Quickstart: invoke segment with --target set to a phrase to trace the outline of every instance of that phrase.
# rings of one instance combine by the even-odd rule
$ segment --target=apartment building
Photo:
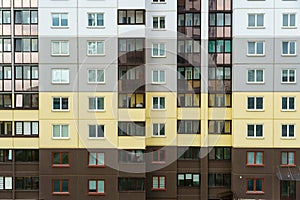
[[[297,110],[298,80],[296,73],[299,61],[298,33],[300,4],[298,0],[147,0],[1,0],[0,5],[0,98],[0,199],[34,200],[85,199],[189,200],[244,199],[268,199],[295,200],[300,195],[298,150],[297,125],[300,121]]]

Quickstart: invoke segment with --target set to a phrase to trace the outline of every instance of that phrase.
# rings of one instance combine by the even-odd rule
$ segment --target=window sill
[[[280,167],[296,167],[296,165],[295,164],[291,165],[293,164],[287,165],[285,165],[281,164]]]
[[[67,26],[63,27],[65,26],[52,26],[49,28],[54,29],[69,29],[71,27]]]
[[[70,195],[70,193],[68,192],[52,192],[52,195]]]
[[[281,109],[281,112],[296,112],[296,109]]]
[[[296,25],[295,27],[287,26],[286,26],[282,26],[281,29],[297,29]]]
[[[265,57],[265,54],[247,54],[247,57]]]
[[[166,138],[166,135],[161,135],[163,136],[159,135],[152,135],[152,138]]]
[[[70,137],[64,137],[66,138],[58,137],[52,137],[53,140],[70,140]]]
[[[264,82],[246,82],[247,84],[252,85],[262,85],[266,83]]]
[[[264,137],[251,137],[247,136],[246,139],[249,140],[263,140],[266,138]]]
[[[167,190],[165,189],[159,189],[153,188],[150,190],[155,191],[159,191],[157,192],[161,191],[159,192],[165,192]]]
[[[105,110],[88,110],[88,112],[92,112],[93,113],[97,112],[102,113],[107,111]]]
[[[152,55],[152,58],[166,58],[167,56],[166,55],[162,56],[156,56]]]
[[[69,83],[59,83],[51,82],[51,84],[56,85],[69,85],[71,83],[67,82]]]
[[[88,54],[85,56],[90,57],[105,57],[107,55],[103,54]]]
[[[166,109],[155,109],[153,108],[150,110],[155,111],[166,111]]]
[[[87,84],[94,85],[103,85],[107,83],[103,82],[87,82]]]
[[[152,161],[152,164],[166,164],[166,162],[164,161]]]
[[[88,26],[85,28],[90,29],[105,29],[107,27],[103,26]]]
[[[281,54],[282,57],[297,57],[297,54]]]
[[[90,192],[88,192],[88,195],[91,196],[104,196],[107,194],[105,193],[98,193],[94,192],[96,193]]]
[[[281,80],[281,84],[296,84],[296,82],[282,82]]]
[[[265,27],[264,26],[260,27],[257,26],[255,27],[256,26],[252,27],[248,26],[247,29],[256,29],[254,30],[259,29],[265,29]]]
[[[246,194],[264,194],[264,192],[262,191],[247,191]]]
[[[285,140],[296,140],[296,139],[295,135],[294,137],[280,137],[280,139]]]
[[[62,109],[62,110],[57,109],[57,110],[52,109],[51,111],[54,112],[70,112],[70,110],[69,109],[65,110]]]
[[[151,2],[151,4],[166,4],[166,2]]]
[[[107,166],[103,165],[88,165],[88,168],[105,168]]]
[[[69,57],[71,55],[69,54],[51,54],[52,57]]]
[[[165,82],[153,82],[150,84],[155,85],[165,85],[167,83]]]
[[[88,137],[89,140],[105,140],[105,137]]]
[[[247,112],[265,112],[265,110],[263,109],[246,109]]]
[[[266,165],[262,164],[246,164],[247,167],[264,167]]]
[[[70,164],[60,164],[62,165],[58,164],[53,164],[52,167],[55,168],[70,168]]]
[[[166,31],[166,29],[153,29],[152,27],[152,31]]]

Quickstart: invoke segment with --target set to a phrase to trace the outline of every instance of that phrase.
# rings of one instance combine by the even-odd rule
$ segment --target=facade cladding
[[[293,200],[300,199],[300,158],[299,118],[300,79],[296,72],[299,68],[299,20],[300,0],[93,0],[0,0],[0,200],[83,200],[103,199],[110,200],[196,200],[237,199]]]

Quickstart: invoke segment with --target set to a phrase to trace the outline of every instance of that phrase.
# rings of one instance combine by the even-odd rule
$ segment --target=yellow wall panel
[[[199,120],[201,116],[200,117],[201,109],[199,108],[178,108],[177,111],[177,116],[178,120],[185,119],[195,120]]]
[[[29,138],[14,138],[14,148],[27,149],[35,149],[39,148],[39,138],[33,138],[27,137]]]

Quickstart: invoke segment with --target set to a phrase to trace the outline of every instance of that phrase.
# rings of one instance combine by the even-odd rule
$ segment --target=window
[[[286,13],[282,14],[282,26],[285,28],[292,28],[296,26],[296,14],[292,13]]]
[[[200,121],[198,120],[178,120],[177,123],[177,133],[180,134],[200,134]]]
[[[38,22],[38,11],[36,10],[31,10],[33,11],[27,10],[15,10],[14,13],[14,18],[15,24],[37,24]]]
[[[282,110],[287,111],[291,111],[295,110],[295,97],[282,97]]]
[[[185,54],[200,53],[201,49],[201,44],[200,40],[194,40],[186,39],[184,40],[178,40],[177,45],[177,52],[180,54],[187,53]],[[182,56],[183,58],[185,57],[183,56]]]
[[[264,193],[264,179],[259,179],[253,178],[255,179],[248,179],[247,182],[247,193]]]
[[[0,40],[0,52],[11,52],[12,50],[12,42],[10,38],[3,38],[1,39]]]
[[[10,66],[0,66],[0,91],[12,91],[12,67]]]
[[[12,122],[8,122],[7,120],[7,122],[3,121],[0,121],[0,136],[11,136],[12,134]]]
[[[165,124],[163,123],[154,123],[152,127],[152,136],[165,136]]]
[[[264,152],[254,151],[256,152],[247,152],[247,165],[253,166],[252,165],[258,166],[256,165],[260,166],[264,165]]]
[[[88,181],[89,183],[89,195],[104,195],[105,193],[105,181],[103,180],[90,180]]]
[[[295,125],[293,124],[284,124],[281,126],[282,132],[282,133],[281,137],[286,138],[294,138],[295,136]]]
[[[15,76],[15,91],[22,91],[27,92],[34,91],[38,91],[39,83],[39,70],[38,66],[32,66],[25,65],[21,66],[15,66],[15,72],[14,70]]]
[[[247,70],[248,77],[247,80],[248,83],[264,83],[264,70],[262,69],[251,69]]]
[[[212,160],[231,160],[231,148],[229,147],[213,147],[209,153],[209,159]]]
[[[105,165],[105,154],[102,152],[89,152],[89,159],[88,163],[89,167],[104,167]]]
[[[199,154],[200,156],[200,148],[194,147],[179,147],[177,151],[179,160],[198,160],[200,159]]]
[[[209,13],[209,26],[212,27],[222,27],[231,26],[231,13],[223,13],[219,12],[221,13]]]
[[[165,3],[165,0],[152,0],[153,3]]]
[[[145,122],[119,122],[118,127],[118,136],[145,136]]]
[[[118,190],[121,191],[143,191],[145,190],[144,183],[145,185],[145,181],[144,178],[119,178],[118,181]]]
[[[15,189],[18,190],[27,190],[25,191],[32,190],[39,190],[39,177],[16,177],[15,180]]]
[[[119,150],[119,162],[124,163],[144,163],[144,151],[142,150]]]
[[[63,84],[69,83],[69,69],[52,69],[52,83]]]
[[[70,166],[69,161],[69,153],[67,152],[53,152],[52,155],[52,166],[56,166],[55,167],[59,166],[63,167],[67,166],[68,167]]]
[[[282,55],[296,55],[296,42],[294,41],[283,41],[282,44]]]
[[[182,80],[182,79],[187,80],[200,80],[200,68],[198,67],[178,67],[177,72],[177,79]]]
[[[25,94],[19,94],[15,93],[15,108],[28,109],[38,109],[39,103],[39,94],[37,93]]]
[[[69,180],[63,179],[57,179],[52,181],[52,193],[55,194],[69,194]]]
[[[92,111],[103,111],[104,109],[104,97],[89,97],[89,110]]]
[[[152,153],[152,163],[164,163],[166,158],[165,151],[165,149],[156,149],[158,150],[153,150]]]
[[[284,83],[296,83],[296,70],[294,69],[284,69],[280,72],[282,72],[281,75],[282,77],[281,82]]]
[[[231,174],[209,174],[208,177],[208,183],[209,187],[223,187],[230,188],[231,186]]]
[[[67,97],[53,97],[52,100],[52,109],[55,111],[65,111],[69,110],[69,98]]]
[[[295,152],[289,151],[285,151],[281,152],[281,165],[287,165],[294,166],[296,165],[295,162],[296,155],[295,157]]]
[[[263,125],[261,124],[248,124],[247,127],[247,137],[263,137]]]
[[[263,97],[248,97],[247,100],[247,109],[250,110],[263,110]]]
[[[54,56],[59,55],[57,56],[62,55],[69,55],[69,41],[51,41],[52,55]]]
[[[36,38],[31,38],[33,39],[27,38],[16,38],[15,41],[15,52],[37,52],[38,50],[38,39]]]
[[[200,176],[199,174],[195,174],[188,173],[184,174],[178,174],[177,179],[178,183],[177,181],[177,186],[182,187],[180,186],[189,187],[199,187],[200,185]]]
[[[152,108],[156,110],[165,109],[165,97],[153,97],[152,100]]]
[[[16,123],[15,121],[15,136],[21,136],[19,135],[30,136],[38,136],[39,132],[39,122],[21,122],[17,121]]]
[[[5,150],[3,149],[1,150],[0,151],[0,162],[11,162],[12,160],[12,150],[5,149]]]
[[[62,139],[66,138],[65,139],[69,138],[69,125],[52,125],[52,129],[53,133],[52,134],[52,138],[57,139]]]
[[[152,57],[166,57],[166,45],[163,43],[156,43],[152,44]]]
[[[39,150],[33,150],[28,149],[24,150],[15,150],[15,161],[18,162],[38,162],[39,160]]]
[[[106,54],[104,52],[104,41],[91,41],[87,42],[87,52],[88,50],[87,54],[90,55],[102,55]]]
[[[163,29],[167,28],[165,26],[165,17],[163,16],[159,16],[161,17],[153,17],[153,29],[157,30],[159,29]]]
[[[105,81],[105,70],[103,69],[89,69],[88,72],[88,83],[104,83]]]
[[[52,26],[55,27],[68,27],[68,13],[52,13]]]
[[[104,25],[104,13],[88,13],[88,26],[91,27],[103,27]]]
[[[12,95],[10,94],[0,94],[0,109],[5,109],[12,108]]]
[[[11,12],[7,10],[3,10],[1,11],[0,12],[0,24],[10,24],[11,22]]]
[[[209,48],[208,52],[211,53],[231,53],[231,40],[209,40]]]
[[[166,177],[164,176],[153,176],[152,179],[152,190],[166,190]]]
[[[92,138],[104,138],[104,125],[89,125],[89,136],[90,140]]]
[[[161,84],[166,83],[166,71],[164,70],[153,70],[152,73],[152,84]]]
[[[4,177],[0,176],[0,190],[12,190],[13,186],[12,188],[12,177]]]
[[[248,55],[264,55],[264,42],[248,42]]]
[[[209,125],[209,134],[231,134],[231,121],[229,120],[210,120],[208,121]]]
[[[264,27],[264,14],[248,14],[248,27],[255,28]]]
[[[145,10],[118,10],[118,25],[140,25],[145,24]]]

